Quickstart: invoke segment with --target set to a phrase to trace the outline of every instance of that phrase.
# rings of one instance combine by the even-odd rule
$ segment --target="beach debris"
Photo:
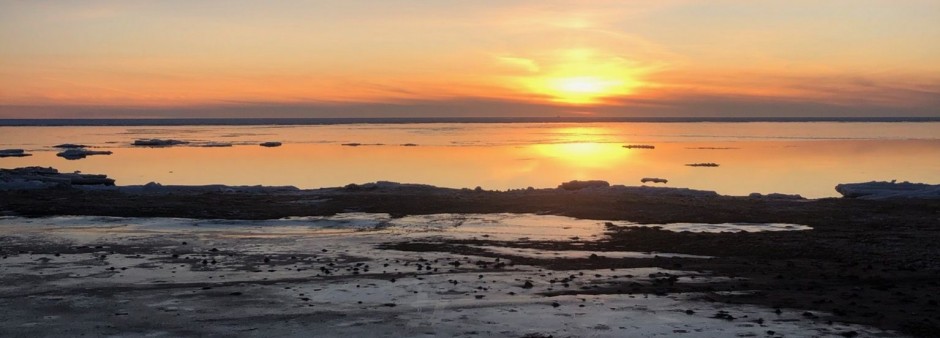
[[[138,139],[133,142],[132,145],[137,146],[162,147],[172,146],[177,145],[187,144],[190,142],[172,139]]]
[[[278,147],[282,145],[282,143],[281,142],[273,141],[270,141],[266,142],[260,143],[260,146],[265,147]]]
[[[23,167],[12,169],[0,169],[0,190],[19,189],[38,189],[54,187],[69,187],[75,185],[96,185],[113,186],[115,181],[109,178],[105,175],[101,175],[74,173],[61,173],[57,170],[53,168],[37,167]]]
[[[590,180],[584,181],[572,180],[574,181],[565,182],[559,185],[557,189],[570,190],[578,190],[592,188],[606,188],[610,186],[608,182],[600,180]]]
[[[668,181],[667,179],[648,177],[645,177],[641,179],[641,183],[646,183],[650,182],[655,183],[661,183],[665,184],[669,182]]]
[[[634,145],[624,145],[621,147],[628,149],[655,149],[655,146],[651,145],[643,145],[638,144]]]
[[[101,151],[89,150],[81,148],[71,148],[64,151],[58,153],[57,156],[62,157],[68,160],[73,160],[82,159],[88,156],[93,155],[110,155],[113,153],[110,151]]]
[[[66,143],[64,144],[59,144],[52,147],[55,148],[61,148],[65,149],[80,148],[85,148],[89,146],[85,145],[79,144]]]
[[[26,153],[25,150],[21,149],[0,149],[0,157],[21,157],[32,156],[32,154]]]
[[[889,182],[881,181],[876,181],[861,183],[849,183],[836,185],[835,190],[841,194],[846,198],[873,199],[910,198],[935,199],[940,199],[940,184],[936,185],[917,183],[904,182],[898,183],[894,180]]]
[[[686,166],[695,167],[719,167],[719,164],[711,162],[707,162],[703,163],[696,163],[686,164]]]

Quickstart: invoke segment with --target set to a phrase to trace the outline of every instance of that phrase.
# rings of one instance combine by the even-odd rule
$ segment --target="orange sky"
[[[332,1],[102,1],[60,2],[0,0],[0,118],[59,117],[175,117],[466,116],[527,116],[577,114],[604,116],[830,116],[940,116],[940,2],[927,0],[748,1],[744,0],[690,1],[516,1],[482,2],[395,0],[368,2]]]

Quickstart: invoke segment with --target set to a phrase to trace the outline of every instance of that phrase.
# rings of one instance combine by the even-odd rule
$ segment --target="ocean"
[[[24,149],[34,156],[0,158],[0,167],[46,166],[62,171],[107,174],[123,186],[157,182],[163,184],[291,185],[303,188],[331,187],[385,180],[457,188],[509,189],[554,187],[563,181],[595,179],[626,185],[641,185],[641,178],[662,178],[668,180],[663,186],[710,190],[729,195],[746,195],[753,192],[798,194],[813,198],[838,196],[833,187],[839,183],[892,180],[931,183],[940,183],[940,120],[927,118],[843,119],[708,119],[686,118],[637,119],[621,118],[507,118],[503,119],[433,118],[404,119],[225,119],[127,120],[0,120],[0,149]],[[75,160],[60,158],[54,145],[73,142],[114,153]],[[132,146],[135,139],[174,139],[190,142],[186,145],[158,148]],[[268,141],[283,142],[282,147],[266,148],[257,144]],[[653,146],[627,148],[631,145]]]

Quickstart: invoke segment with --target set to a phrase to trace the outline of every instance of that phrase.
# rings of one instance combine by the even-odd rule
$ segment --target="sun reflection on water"
[[[577,142],[573,143],[543,144],[533,145],[533,153],[545,157],[554,159],[560,162],[567,166],[591,168],[605,168],[617,163],[623,162],[630,152],[626,151],[618,144],[587,142]]]

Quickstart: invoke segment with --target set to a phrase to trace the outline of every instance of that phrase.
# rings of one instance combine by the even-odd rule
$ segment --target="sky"
[[[742,117],[940,116],[940,0],[817,0],[499,1],[393,0],[371,1],[133,1],[0,1],[0,118],[351,117],[647,116]]]

